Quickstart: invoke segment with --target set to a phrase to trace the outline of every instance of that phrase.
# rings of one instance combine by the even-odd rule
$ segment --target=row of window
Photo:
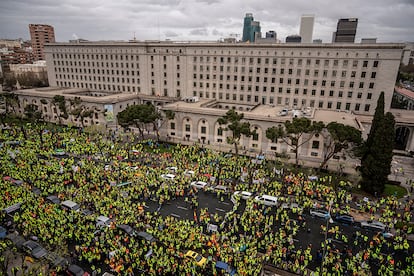
[[[300,66],[304,65],[309,66],[322,66],[327,67],[332,66],[336,67],[341,65],[344,69],[348,67],[357,68],[361,64],[363,68],[371,67],[375,68],[379,66],[379,61],[375,60],[371,61],[367,60],[339,59],[324,59],[298,58],[272,57],[274,58],[250,57],[233,57],[201,56],[193,56],[193,63],[212,63],[253,64],[263,64],[268,65],[270,64],[275,65],[279,64],[283,65],[287,64]],[[139,55],[100,54],[83,54],[53,53],[51,57],[60,64],[60,59],[63,61],[72,60],[83,60],[83,64],[85,64],[85,59],[89,65],[89,60],[116,61],[139,61]],[[155,56],[151,55],[149,60],[153,61],[157,58],[167,63],[168,56]],[[175,58],[178,63],[181,60],[178,54]]]

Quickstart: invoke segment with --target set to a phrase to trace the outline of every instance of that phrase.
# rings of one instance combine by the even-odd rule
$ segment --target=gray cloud
[[[414,11],[414,0],[349,0],[345,1],[339,0],[259,0],[255,1],[237,0],[121,0],[114,1],[106,0],[36,0],[1,0],[0,38],[22,38],[29,39],[28,23],[52,24],[58,41],[66,41],[73,38],[74,33],[79,37],[91,40],[127,40],[132,38],[135,33],[138,40],[173,38],[177,40],[214,40],[234,34],[241,35],[244,15],[248,12],[253,13],[255,20],[260,21],[263,35],[267,30],[275,30],[282,42],[287,35],[299,33],[300,15],[305,14],[315,14],[314,38],[321,38],[325,42],[330,42],[333,30],[335,31],[338,18],[355,17],[359,19],[357,34],[357,41],[363,37],[377,37],[379,42],[398,42],[414,40],[414,30],[412,22]]]

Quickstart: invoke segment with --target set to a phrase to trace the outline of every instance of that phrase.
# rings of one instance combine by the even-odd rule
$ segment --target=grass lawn
[[[395,194],[397,198],[400,198],[407,194],[407,190],[403,187],[395,185],[385,184],[384,195],[387,196],[391,196]]]

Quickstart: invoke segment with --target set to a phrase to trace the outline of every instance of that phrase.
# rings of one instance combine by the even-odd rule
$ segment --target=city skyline
[[[12,39],[17,38],[29,39],[28,24],[48,24],[55,27],[56,41],[67,41],[71,39],[81,38],[89,40],[131,40],[135,36],[137,40],[217,40],[232,36],[240,40],[243,32],[243,19],[246,13],[252,13],[255,19],[260,22],[263,34],[270,30],[277,31],[279,39],[283,41],[288,35],[299,34],[300,20],[302,14],[315,14],[313,39],[321,38],[325,43],[330,43],[332,34],[336,29],[337,19],[350,17],[359,19],[358,29],[355,42],[359,43],[361,39],[375,37],[380,42],[402,42],[414,40],[414,31],[410,19],[414,11],[414,2],[407,0],[393,1],[392,7],[387,0],[372,0],[361,2],[357,0],[329,2],[320,0],[316,1],[276,1],[264,0],[259,2],[227,0],[159,0],[151,1],[143,0],[138,2],[127,0],[114,2],[110,1],[93,1],[63,0],[58,2],[47,0],[36,1],[36,5],[24,0],[16,1],[6,0],[0,2],[0,8],[3,12],[0,21],[0,38]]]

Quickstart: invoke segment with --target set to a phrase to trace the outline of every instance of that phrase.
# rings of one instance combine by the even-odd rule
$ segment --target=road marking
[[[175,217],[180,218],[181,216],[174,213],[171,213],[171,216]]]
[[[181,206],[177,206],[178,209],[187,210],[188,210],[188,208]]]
[[[225,205],[230,205],[230,203],[226,202],[219,202]]]
[[[220,208],[216,208],[216,210],[223,212],[227,212],[225,210]]]

